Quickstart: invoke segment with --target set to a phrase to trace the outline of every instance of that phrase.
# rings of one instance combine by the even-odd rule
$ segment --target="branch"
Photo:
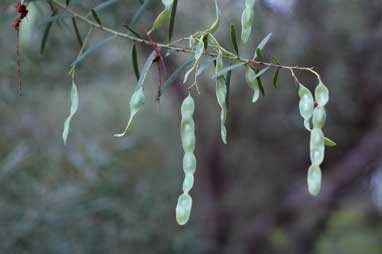
[[[51,0],[54,5],[70,14],[75,18],[91,26],[100,30],[111,34],[118,37],[131,40],[140,43],[148,45],[152,45],[151,41],[139,38],[138,38],[129,34],[117,31],[99,24],[91,20],[75,11],[58,0]],[[269,67],[288,70],[292,72],[295,70],[309,71],[315,75],[320,79],[319,74],[313,70],[313,67],[290,66],[261,61],[256,60],[237,57],[236,55],[227,50],[227,52],[224,57],[238,62],[245,63],[254,67],[261,65]],[[159,48],[165,48],[179,52],[192,53],[196,51],[190,48],[177,46],[172,44],[168,44],[160,43],[155,42]],[[203,52],[203,56],[204,55],[215,57],[218,55],[214,52]],[[174,41],[175,42],[179,42],[189,38],[185,37]],[[295,75],[294,74],[294,78],[297,79]]]

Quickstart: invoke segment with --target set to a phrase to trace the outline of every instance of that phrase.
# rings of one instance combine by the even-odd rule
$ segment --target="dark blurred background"
[[[54,23],[43,55],[39,54],[44,19],[50,15],[49,6],[42,0],[29,5],[30,12],[22,27],[21,37],[23,96],[17,97],[17,70],[15,58],[15,32],[10,25],[15,16],[15,1],[1,0],[0,8],[0,253],[24,254],[142,253],[223,254],[227,253],[360,254],[382,254],[382,0],[320,0],[260,0],[256,2],[254,27],[251,42],[242,47],[241,56],[251,56],[256,45],[267,33],[272,32],[273,36],[265,51],[265,56],[275,55],[285,64],[316,67],[331,92],[325,134],[337,142],[337,147],[327,149],[324,163],[322,193],[315,199],[307,193],[306,178],[309,161],[308,134],[299,115],[297,91],[288,72],[281,72],[278,90],[271,87],[271,73],[264,80],[267,95],[255,104],[250,103],[251,93],[245,83],[242,69],[233,73],[230,99],[229,144],[224,146],[220,140],[218,105],[215,98],[211,67],[199,81],[201,96],[196,96],[197,168],[194,188],[191,193],[194,201],[190,222],[182,228],[175,223],[175,208],[183,179],[181,147],[179,137],[180,104],[187,91],[180,82],[164,95],[158,112],[154,100],[159,78],[154,67],[145,81],[147,104],[138,116],[131,136],[119,140],[112,135],[124,128],[129,116],[129,102],[135,83],[130,54],[132,43],[119,39],[95,52],[81,64],[76,76],[80,99],[79,113],[73,118],[67,146],[63,145],[61,135],[64,121],[69,112],[71,78],[66,73],[80,50],[69,19]],[[208,26],[214,19],[213,1],[184,1],[179,1],[175,37],[185,36]],[[99,13],[105,25],[124,32],[122,25],[130,20],[140,4],[135,0],[125,0]],[[233,22],[239,27],[244,1],[221,0],[223,19],[216,37],[230,50],[229,24]],[[160,1],[153,1],[136,30],[149,26],[162,7]],[[179,53],[165,59],[169,72],[193,56]],[[317,82],[309,73],[298,72],[298,77],[312,90]],[[72,6],[82,13],[102,2],[89,0]],[[151,50],[146,46],[138,46],[141,67]],[[152,36],[157,41],[167,42],[167,29],[163,28]],[[107,35],[97,30],[92,37],[92,45]],[[78,22],[82,37],[87,33],[87,26]]]

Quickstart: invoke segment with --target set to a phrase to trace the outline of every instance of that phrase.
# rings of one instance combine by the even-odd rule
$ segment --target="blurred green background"
[[[262,253],[325,254],[382,254],[382,2],[378,0],[324,0],[318,1],[296,0],[256,0],[255,21],[251,42],[241,46],[241,56],[250,56],[258,42],[270,31],[274,36],[265,51],[265,56],[275,55],[285,64],[316,67],[331,92],[325,134],[337,142],[337,147],[327,149],[323,170],[323,189],[318,199],[308,196],[305,178],[309,162],[308,135],[299,116],[297,91],[288,73],[281,72],[278,90],[272,87],[270,73],[264,78],[266,96],[253,105],[250,101],[251,93],[244,81],[243,70],[235,71],[232,76],[228,132],[229,144],[224,146],[220,141],[218,112],[211,67],[198,82],[202,94],[196,97],[197,169],[194,188],[191,193],[194,201],[190,222],[184,227],[177,226],[175,219],[175,208],[183,179],[182,150],[179,139],[180,103],[186,94],[186,86],[179,82],[162,97],[159,112],[154,101],[158,78],[154,67],[145,83],[147,103],[137,118],[131,136],[121,139],[114,138],[113,134],[123,129],[128,119],[130,99],[135,83],[131,60],[131,42],[118,39],[89,56],[79,67],[76,77],[81,107],[72,122],[67,146],[63,145],[61,135],[64,121],[69,112],[70,78],[67,73],[79,50],[70,19],[54,23],[43,56],[39,53],[44,21],[50,14],[49,6],[42,0],[29,5],[30,15],[22,24],[21,39],[23,97],[17,96],[17,72],[15,52],[16,33],[10,25],[15,16],[15,1],[1,0],[0,9],[0,253],[25,254],[177,253],[188,254]],[[180,0],[175,28],[175,38],[185,36],[208,26],[214,19],[214,1],[190,1]],[[123,0],[100,13],[105,25],[126,32],[122,25],[130,20],[141,3],[135,0]],[[217,37],[230,50],[229,24],[233,22],[239,27],[244,1],[220,0],[223,18]],[[162,8],[161,2],[153,0],[136,30],[147,28]],[[166,58],[168,73],[193,56],[180,52]],[[102,1],[74,1],[73,8],[84,14]],[[311,89],[317,82],[311,74],[299,72],[298,76]],[[150,51],[150,47],[138,45],[141,67]],[[152,33],[155,40],[167,42],[167,28]],[[92,44],[105,37],[105,33],[96,30],[92,37]],[[82,37],[87,33],[87,26],[78,22]]]

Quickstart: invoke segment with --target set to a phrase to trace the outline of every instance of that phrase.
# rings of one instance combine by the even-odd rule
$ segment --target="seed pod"
[[[187,152],[184,154],[183,161],[183,169],[185,173],[194,173],[196,169],[196,159],[193,153],[191,152]]]
[[[186,173],[185,176],[183,183],[183,191],[184,193],[188,193],[192,188],[194,183],[194,177],[192,173]]]
[[[322,176],[320,167],[315,165],[312,165],[309,167],[307,179],[308,185],[308,189],[310,194],[314,196],[318,195],[320,191],[321,187],[321,180]]]
[[[325,145],[321,145],[317,146],[314,146],[314,147],[310,149],[310,157],[312,164],[318,166],[323,162],[324,158]]]
[[[299,93],[298,91],[300,98],[299,107],[301,116],[306,120],[309,120],[311,117],[313,113],[314,105],[314,100],[312,95],[310,91],[306,87],[301,84],[300,83]]]
[[[256,75],[255,71],[251,68],[248,67],[246,70],[245,76],[247,85],[253,90],[253,94],[252,101],[254,103],[259,99],[260,95],[260,90],[259,85],[255,77],[256,77]]]
[[[312,120],[314,128],[321,128],[325,125],[326,119],[326,112],[324,108],[325,107],[319,106],[315,108],[313,112],[313,120]]]
[[[326,86],[320,81],[318,85],[315,90],[315,96],[318,106],[320,106],[322,107],[326,105],[329,99],[329,92]]]
[[[227,93],[227,89],[223,75],[216,78],[216,95],[218,103],[221,108],[220,116],[221,124],[221,136],[223,143],[227,144],[227,131],[225,125],[226,120],[227,116],[227,107],[226,103]],[[218,55],[216,61],[216,73],[218,73],[224,68],[223,63],[223,55],[221,51],[219,49]]]
[[[322,147],[324,144],[324,135],[321,129],[317,128],[315,128],[311,131],[310,140],[310,149],[313,149],[318,147]]]
[[[178,202],[176,208],[176,219],[179,225],[185,225],[188,221],[189,219],[192,206],[192,200],[191,196],[187,193],[183,193],[185,194],[180,195],[178,199]]]
[[[249,39],[251,33],[253,20],[254,18],[254,13],[253,9],[255,1],[253,0],[246,0],[245,3],[245,8],[242,13],[241,20],[242,29],[241,34],[241,38],[243,43],[246,43]]]

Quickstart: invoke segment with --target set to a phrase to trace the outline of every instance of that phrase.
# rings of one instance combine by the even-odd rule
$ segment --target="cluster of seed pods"
[[[329,97],[329,93],[327,88],[320,80],[318,85],[315,90],[315,101],[310,91],[300,83],[299,94],[300,98],[299,107],[301,116],[304,118],[304,127],[310,131],[310,153],[311,165],[308,170],[307,183],[308,181],[308,189],[310,194],[315,196],[319,194],[321,187],[321,180],[322,176],[320,166],[324,159],[325,147],[325,137],[322,128],[324,127],[326,120],[326,112],[324,106],[328,103]],[[311,127],[310,120],[312,120],[312,129]]]
[[[196,159],[194,154],[195,144],[195,127],[193,117],[194,110],[195,106],[193,98],[189,94],[184,100],[181,107],[181,113],[182,117],[181,124],[181,136],[182,146],[184,151],[183,164],[183,169],[185,176],[183,183],[183,193],[179,196],[178,201],[176,208],[176,219],[179,225],[183,225],[187,223],[189,219],[191,211],[192,205],[192,199],[188,192],[193,188],[194,180],[194,173],[196,169]]]

